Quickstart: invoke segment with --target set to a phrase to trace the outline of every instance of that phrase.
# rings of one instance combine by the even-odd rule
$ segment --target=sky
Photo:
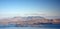
[[[0,0],[0,18],[8,17],[21,16],[31,16],[35,15],[44,16],[58,16],[56,17],[60,16],[60,4],[59,0]]]

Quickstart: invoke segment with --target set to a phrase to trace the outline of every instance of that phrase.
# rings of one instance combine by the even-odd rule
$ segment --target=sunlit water
[[[50,25],[48,25],[47,23],[46,25],[42,25],[38,27],[0,27],[0,29],[60,29],[60,25],[59,24],[53,25],[48,24]]]

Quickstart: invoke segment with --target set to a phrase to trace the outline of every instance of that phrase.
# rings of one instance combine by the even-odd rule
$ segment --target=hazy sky
[[[60,4],[59,0],[0,0],[0,18],[5,17],[10,17],[17,16],[21,16],[34,15],[47,16],[60,16],[60,12],[58,11],[60,11],[59,7],[60,9]]]

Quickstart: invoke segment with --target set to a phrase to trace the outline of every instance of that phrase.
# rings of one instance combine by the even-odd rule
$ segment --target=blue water
[[[45,28],[33,27],[7,27],[5,28],[0,28],[1,29],[60,29],[60,28]]]
[[[45,25],[40,25],[36,27],[13,27],[15,26],[7,27],[1,27],[0,25],[0,29],[60,29],[60,24],[43,24]]]

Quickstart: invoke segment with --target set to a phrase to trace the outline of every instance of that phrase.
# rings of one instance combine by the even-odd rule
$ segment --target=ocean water
[[[44,24],[46,25],[42,25],[35,27],[13,27],[15,26],[11,27],[13,26],[9,27],[1,27],[0,25],[0,29],[60,29],[60,24],[52,24],[54,25],[50,24]]]
[[[60,28],[46,28],[34,27],[7,27],[5,28],[0,28],[1,29],[60,29]]]

